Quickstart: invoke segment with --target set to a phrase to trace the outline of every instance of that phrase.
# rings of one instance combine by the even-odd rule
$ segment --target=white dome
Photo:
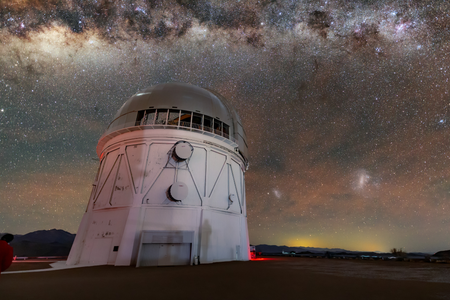
[[[246,136],[242,126],[242,123],[238,115],[225,98],[216,92],[185,83],[166,83],[153,86],[138,92],[126,101],[118,111],[114,119],[110,124],[101,139],[102,143],[105,143],[105,138],[116,132],[126,128],[141,126],[143,122],[139,123],[140,118],[151,110],[173,110],[186,111],[213,119],[214,121],[224,123],[223,128],[227,127],[227,132],[222,132],[222,136],[226,136],[231,140],[235,141],[242,156],[247,159],[248,148],[246,142]],[[166,126],[170,129],[170,126]]]
[[[142,110],[150,108],[171,108],[175,107],[179,109],[198,112],[219,119],[224,122],[230,121],[234,117],[235,111],[226,107],[218,97],[211,92],[202,88],[193,85],[181,83],[167,83],[150,87],[137,93],[125,102],[116,114],[115,119],[130,112]],[[109,129],[116,130],[111,125]]]

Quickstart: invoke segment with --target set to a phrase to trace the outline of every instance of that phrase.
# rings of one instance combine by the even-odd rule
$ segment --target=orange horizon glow
[[[332,249],[337,248],[352,251],[389,252],[390,247],[387,247],[380,242],[366,237],[359,237],[357,236],[352,239],[345,240],[347,239],[332,240],[334,239],[304,238],[292,238],[287,241],[286,245],[290,247],[302,247],[323,248],[327,248]]]

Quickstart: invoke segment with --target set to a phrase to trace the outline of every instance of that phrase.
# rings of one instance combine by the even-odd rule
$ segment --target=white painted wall
[[[151,129],[120,134],[105,145],[101,163],[87,211],[81,223],[67,263],[72,264],[102,264],[131,265],[136,263],[140,248],[141,232],[150,230],[165,231],[181,230],[194,232],[190,262],[198,255],[201,263],[249,259],[249,250],[245,203],[244,164],[234,150],[234,146],[198,133],[179,130]],[[191,158],[183,162],[176,162],[170,155],[170,151],[174,144],[181,140],[188,141],[194,148]],[[189,189],[188,196],[181,203],[168,200],[166,192],[170,185],[178,181],[185,183]],[[234,202],[229,201],[231,193],[235,195]],[[155,246],[146,246],[140,249],[153,249]],[[172,252],[176,253],[177,246],[171,246]]]

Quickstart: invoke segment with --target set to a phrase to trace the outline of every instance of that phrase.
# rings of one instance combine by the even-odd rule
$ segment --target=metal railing
[[[135,126],[141,126],[147,128],[153,128],[157,129],[161,128],[170,129],[175,129],[193,131],[208,135],[215,136],[219,136],[232,141],[232,142],[237,143],[236,139],[221,130],[216,129],[200,124],[190,122],[180,121],[176,120],[160,120],[150,119],[152,120],[146,120],[145,115],[143,118],[135,121]],[[125,115],[137,111],[131,111],[114,119],[109,125],[108,128],[117,120]],[[146,124],[145,121],[156,122],[153,124]],[[168,124],[165,124],[167,121]]]
[[[184,130],[201,133],[202,134],[212,136],[218,138],[220,137],[221,140],[227,139],[235,143],[237,143],[236,139],[235,139],[231,136],[219,130],[213,130],[212,128],[200,125],[201,124],[192,124],[191,128],[191,123],[187,122],[180,122],[180,125],[163,125],[159,124],[145,125],[137,125],[148,129],[148,128],[157,129],[173,129]]]

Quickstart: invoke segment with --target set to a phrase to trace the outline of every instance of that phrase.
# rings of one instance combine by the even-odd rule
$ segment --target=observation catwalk
[[[249,259],[249,244],[247,224],[244,174],[248,166],[246,136],[239,115],[222,96],[213,91],[182,83],[168,83],[154,86],[137,93],[125,102],[98,142],[97,149],[100,163],[86,211],[83,217],[67,261],[68,265],[100,265],[107,264],[119,266],[133,265],[140,266],[185,265]]]

